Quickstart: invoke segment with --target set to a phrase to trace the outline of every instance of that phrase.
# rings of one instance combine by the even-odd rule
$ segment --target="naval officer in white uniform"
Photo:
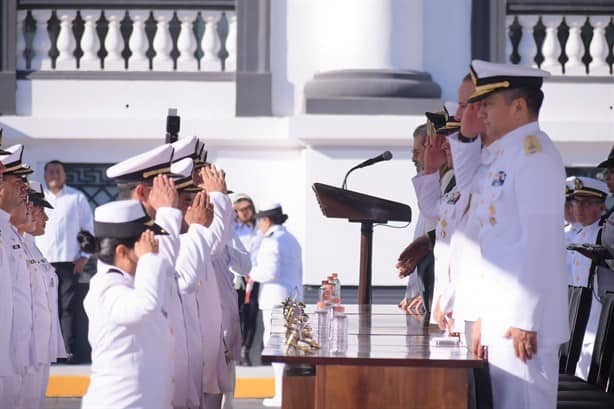
[[[32,173],[31,169],[22,163],[23,151],[23,145],[14,145],[5,150],[11,154],[0,157],[3,167],[3,182],[0,188],[0,232],[8,266],[7,272],[11,275],[6,285],[11,285],[10,293],[12,297],[7,303],[13,307],[10,316],[12,321],[4,323],[10,326],[9,355],[9,362],[2,369],[2,387],[0,400],[4,407],[17,408],[24,408],[27,391],[34,387],[33,360],[30,353],[32,338],[32,313],[31,284],[22,237],[18,232],[14,224],[16,216],[25,214],[25,205],[27,197],[27,175]]]
[[[263,206],[257,214],[258,226],[263,235],[256,262],[250,273],[250,279],[260,283],[259,306],[262,311],[264,327],[263,344],[266,345],[271,334],[271,316],[273,308],[280,305],[287,296],[294,296],[301,301],[303,296],[301,247],[296,239],[283,225],[289,217],[284,214],[280,203]],[[281,406],[282,396],[282,380],[284,364],[273,363],[275,379],[275,396],[270,399],[265,399],[263,403],[266,406]]]
[[[482,149],[482,140],[476,135],[461,135],[450,139],[459,188],[481,194],[475,210],[480,226],[479,241],[482,255],[483,289],[481,295],[480,324],[474,326],[473,349],[479,353],[481,345],[487,345],[494,404],[495,408],[556,408],[559,346],[569,337],[567,310],[567,276],[565,270],[565,239],[562,227],[565,186],[565,172],[560,154],[548,136],[541,130],[537,121],[543,99],[542,84],[548,72],[526,67],[475,61],[471,65],[472,78],[476,88],[468,102],[476,104],[488,135],[494,142]]]
[[[596,179],[581,176],[574,179],[574,188],[572,192],[572,203],[574,216],[579,228],[569,236],[569,244],[601,244],[601,215],[605,209],[605,202],[608,192],[606,183]],[[567,250],[567,265],[569,269],[568,285],[579,287],[593,287],[593,293],[589,317],[583,340],[581,353],[576,368],[576,376],[586,380],[588,377],[597,329],[601,312],[601,302],[597,295],[600,290],[598,286],[598,271],[603,274],[609,273],[608,269],[598,270],[591,259],[573,250]]]
[[[92,347],[92,371],[89,388],[82,401],[82,408],[124,408],[136,409],[171,408],[173,385],[169,375],[171,368],[171,337],[168,331],[167,312],[164,308],[168,273],[173,269],[164,256],[158,253],[158,241],[153,234],[163,235],[165,231],[148,216],[139,201],[128,200],[108,203],[95,210],[95,237],[85,232],[80,233],[79,240],[83,251],[97,255],[100,265],[97,273],[91,280],[89,292],[84,301],[84,307],[89,319],[89,340]]]

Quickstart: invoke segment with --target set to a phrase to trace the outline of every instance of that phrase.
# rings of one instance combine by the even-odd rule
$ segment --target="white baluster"
[[[59,10],[55,13],[60,20],[60,31],[57,40],[57,46],[59,54],[56,60],[56,70],[76,70],[76,61],[73,54],[75,50],[75,41],[72,29],[72,22],[75,17],[75,10]]]
[[[120,29],[120,24],[125,15],[125,11],[114,10],[105,11],[105,16],[108,21],[108,31],[105,40],[105,48],[108,53],[104,60],[104,71],[121,71],[125,70],[125,64],[121,53],[124,47],[124,43]]]
[[[207,14],[202,16],[205,23],[205,31],[203,36],[201,45],[204,55],[201,61],[201,71],[221,71],[221,62],[218,55],[221,46],[217,31],[217,23],[221,13],[207,12]]]
[[[565,65],[565,75],[586,75],[586,69],[582,59],[584,52],[584,46],[581,37],[581,27],[587,18],[584,16],[566,16],[565,18],[569,28],[569,36],[566,45],[565,50],[568,60]]]
[[[129,46],[131,53],[131,55],[128,61],[128,69],[132,71],[144,71],[149,70],[149,61],[146,55],[148,47],[148,42],[145,31],[145,22],[149,16],[149,12],[141,10],[131,10],[129,13],[130,17],[133,22],[133,29],[129,41]]]
[[[225,71],[230,72],[236,71],[237,53],[237,17],[235,13],[227,13],[227,16],[229,24],[229,29],[228,36],[226,40],[226,48],[229,54],[225,62]]]
[[[541,69],[548,71],[553,75],[562,75],[562,65],[558,59],[559,59],[561,52],[561,48],[559,40],[557,36],[558,26],[562,23],[562,18],[559,16],[542,16],[542,21],[546,28],[545,39],[542,48],[542,53],[544,57],[544,61],[541,66]]]
[[[196,42],[193,30],[193,23],[196,17],[196,12],[194,11],[183,10],[176,13],[181,22],[181,30],[177,40],[177,47],[180,53],[180,55],[177,60],[177,71],[198,71],[198,62],[194,54],[196,50]]]
[[[536,67],[535,58],[537,51],[537,49],[533,34],[534,27],[538,20],[538,16],[530,15],[521,15],[517,17],[522,27],[522,35],[518,50],[521,59],[519,64],[522,65]]]
[[[590,22],[593,27],[593,36],[590,45],[589,50],[592,60],[589,66],[589,75],[609,75],[610,73],[608,64],[606,60],[608,53],[608,47],[605,35],[605,28],[608,24],[610,20],[610,16],[590,16]]]
[[[81,16],[84,21],[84,31],[81,40],[81,46],[83,53],[83,55],[80,60],[80,70],[92,71],[101,69],[101,62],[98,53],[100,49],[100,43],[96,29],[96,21],[100,16],[100,10],[81,10]]]
[[[16,62],[17,70],[26,70],[26,59],[24,54],[26,47],[25,34],[24,36],[25,19],[27,14],[27,10],[20,10],[17,15],[17,29],[16,36],[17,34],[16,49]]]
[[[511,63],[511,58],[510,58],[513,51],[513,48],[511,40],[509,35],[510,33],[510,28],[514,21],[515,17],[515,15],[507,15],[506,18],[506,32],[505,37],[506,41],[505,46],[505,61],[509,63]]]
[[[51,43],[47,29],[48,20],[51,18],[51,10],[34,9],[32,12],[33,17],[36,21],[36,30],[33,39],[32,46],[34,54],[31,62],[30,69],[36,71],[41,70],[51,70],[52,68],[51,60],[49,54]]]
[[[172,19],[173,13],[169,11],[155,11],[154,16],[157,21],[157,29],[153,43],[156,55],[153,59],[153,70],[158,71],[169,71],[173,70],[173,61],[170,55],[172,48],[172,41],[169,30],[169,21]]]

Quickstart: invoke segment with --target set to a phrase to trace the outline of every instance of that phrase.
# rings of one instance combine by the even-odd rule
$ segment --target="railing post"
[[[0,115],[8,115],[16,113],[16,73],[17,17],[16,0],[4,0],[0,2]]]

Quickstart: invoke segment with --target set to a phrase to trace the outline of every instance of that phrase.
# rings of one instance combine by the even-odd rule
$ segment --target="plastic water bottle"
[[[335,296],[341,299],[341,283],[338,277],[338,273],[332,273],[331,276],[333,280],[333,283],[335,291]]]
[[[348,328],[347,317],[345,314],[345,310],[343,306],[339,305],[334,307],[334,315],[332,327],[332,332],[330,341],[331,351],[344,353],[347,351],[348,343]]]
[[[329,307],[327,301],[321,301],[317,303],[315,312],[313,315],[314,320],[313,323],[314,337],[316,341],[322,346],[328,342],[329,336]]]

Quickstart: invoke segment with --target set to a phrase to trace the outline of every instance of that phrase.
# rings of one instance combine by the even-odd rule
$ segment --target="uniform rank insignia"
[[[526,137],[525,136],[524,145],[525,154],[532,154],[537,152],[541,152],[541,146],[536,136],[532,135],[530,135]]]
[[[21,248],[19,244],[15,244],[11,247],[14,249],[18,249]]]
[[[499,171],[495,176],[492,181],[491,184],[493,186],[501,186],[504,184],[506,177],[506,173],[503,171]]]

